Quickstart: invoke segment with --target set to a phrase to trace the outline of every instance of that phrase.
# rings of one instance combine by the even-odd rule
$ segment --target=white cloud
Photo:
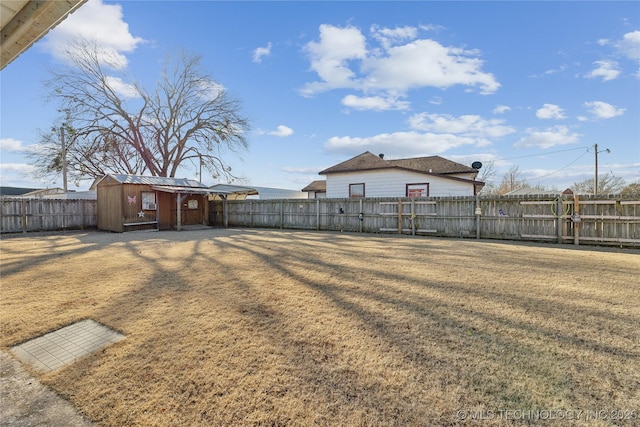
[[[136,98],[140,97],[138,90],[134,87],[136,86],[123,82],[121,78],[110,76],[106,77],[106,84],[115,92],[123,98],[127,99]]]
[[[602,78],[602,81],[608,81],[616,79],[620,75],[620,71],[618,68],[618,63],[614,61],[607,60],[595,61],[594,64],[598,67],[586,75],[586,77],[591,78]]]
[[[590,113],[598,119],[607,119],[622,115],[626,110],[623,108],[618,108],[612,105],[605,102],[599,101],[594,101],[592,102],[585,102],[584,105]]]
[[[301,95],[310,96],[323,91],[344,88],[364,91],[367,97],[381,93],[384,98],[391,96],[403,96],[408,90],[424,87],[446,88],[457,85],[476,87],[483,95],[495,92],[500,86],[493,74],[482,72],[483,61],[478,58],[480,51],[444,46],[431,39],[413,39],[418,35],[414,27],[404,27],[392,29],[372,26],[372,40],[368,41],[359,29],[350,26],[342,28],[324,24],[320,26],[320,40],[310,42],[305,46],[312,68],[321,80],[305,84],[301,91]],[[373,46],[375,41],[379,41],[380,47]]]
[[[41,150],[40,144],[35,143],[27,145],[23,145],[22,141],[11,138],[0,138],[0,151],[7,153],[16,153],[27,154],[36,153]]]
[[[635,31],[624,34],[623,38],[615,43],[615,45],[619,52],[625,56],[630,59],[636,60],[640,60],[640,31]]]
[[[270,42],[269,42],[266,47],[259,47],[254,50],[253,55],[253,62],[257,63],[261,63],[263,57],[268,56],[271,54],[272,43]]]
[[[565,64],[561,64],[558,68],[554,69],[550,69],[544,72],[546,73],[543,74],[549,75],[553,74],[560,73],[568,69],[568,66]]]
[[[538,109],[536,112],[536,116],[540,119],[563,119],[567,117],[564,114],[563,109],[557,105],[551,104],[544,104],[542,108]]]
[[[286,166],[281,168],[281,170],[287,172],[291,173],[310,174],[316,174],[320,171],[326,168],[327,167],[296,167]],[[319,178],[315,178],[313,179],[317,179]]]
[[[293,134],[295,132],[290,128],[288,127],[283,125],[279,125],[275,131],[268,132],[269,136],[270,135],[281,137],[287,137]]]
[[[347,136],[341,137],[331,137],[324,145],[325,149],[331,152],[339,152],[349,154],[358,154],[365,151],[393,153],[393,155],[401,157],[406,156],[432,155],[444,152],[451,149],[465,145],[471,145],[482,146],[475,138],[446,134],[423,133],[412,131],[406,132],[386,133],[364,138]]]
[[[433,24],[423,24],[425,25],[420,25],[419,28],[424,31],[433,32],[438,32],[447,28],[441,25]]]
[[[478,52],[454,47],[446,47],[433,40],[423,40],[414,41],[404,45],[390,48],[384,56],[368,58],[363,64],[363,70],[366,74],[364,81],[365,89],[384,90],[393,93],[404,93],[408,90],[423,87],[429,87],[446,88],[457,85],[462,85],[471,87],[480,86],[480,93],[487,94],[495,92],[500,86],[492,74],[481,72],[483,61],[477,58]]]
[[[0,138],[0,150],[7,152],[24,152],[29,151],[27,147],[23,145],[21,141],[11,138]]]
[[[199,94],[203,99],[212,101],[216,99],[226,90],[225,86],[217,82],[212,80],[204,81],[199,82],[200,91]]]
[[[360,97],[353,95],[347,95],[342,100],[342,104],[348,107],[359,110],[373,110],[377,111],[392,110],[408,110],[410,103],[405,101],[401,101],[396,98],[390,97],[384,98],[379,96],[365,97]]]
[[[498,138],[516,132],[513,128],[504,125],[504,120],[494,119],[486,120],[477,115],[464,115],[457,117],[445,115],[421,113],[413,115],[409,119],[411,129],[449,134],[460,134],[464,136],[476,138]]]
[[[512,110],[511,109],[511,108],[507,106],[503,105],[499,105],[495,107],[493,111],[494,114],[502,114]]]
[[[35,167],[32,165],[21,163],[0,163],[0,169],[4,175],[5,172],[10,172],[24,174],[30,174],[35,171]]]
[[[316,72],[322,81],[307,84],[301,92],[305,95],[311,95],[325,90],[337,88],[353,88],[359,86],[354,79],[355,74],[348,66],[348,61],[366,58],[366,41],[359,29],[352,27],[341,28],[324,24],[320,28],[320,42],[310,42],[304,47],[311,61],[311,69]]]
[[[133,52],[144,40],[139,37],[135,37],[130,33],[128,24],[123,19],[122,7],[117,4],[105,4],[100,0],[89,0],[52,30],[43,41],[43,46],[57,59],[66,60],[68,48],[76,41],[80,39],[95,43],[102,58],[108,59],[117,70],[126,67],[127,57],[123,54]]]
[[[519,140],[514,146],[517,147],[533,147],[543,149],[551,148],[552,147],[576,143],[581,135],[576,133],[571,133],[566,126],[557,126],[541,131],[536,129],[530,128],[526,130],[527,135]]]
[[[465,115],[457,117],[443,115],[422,113],[413,115],[409,119],[409,124],[412,130],[407,132],[384,133],[368,137],[335,136],[326,141],[324,146],[327,151],[349,154],[358,154],[365,151],[393,153],[394,156],[411,156],[430,155],[442,153],[454,148],[465,146],[484,147],[492,144],[490,139],[497,138],[513,133],[514,129],[505,125],[503,120],[487,120],[475,115]]]
[[[397,27],[393,29],[381,27],[377,25],[373,25],[370,30],[373,37],[381,43],[385,50],[406,40],[412,40],[416,38],[418,32],[416,28],[407,26],[403,27]]]

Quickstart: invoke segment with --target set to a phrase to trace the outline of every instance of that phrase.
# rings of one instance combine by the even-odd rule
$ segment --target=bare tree
[[[528,185],[528,183],[526,179],[522,177],[522,173],[517,165],[510,168],[503,176],[501,181],[496,190],[496,193],[501,195],[520,188],[524,187]]]
[[[640,197],[640,181],[639,181],[632,183],[625,186],[620,192],[621,195],[626,196],[636,197]]]
[[[615,175],[609,173],[598,177],[598,194],[618,194],[622,191],[626,184],[623,178],[614,176]],[[594,194],[594,178],[587,178],[589,179],[574,183],[571,189],[577,193],[581,193]]]
[[[249,128],[248,121],[241,114],[240,103],[229,96],[223,87],[202,71],[200,56],[184,53],[167,61],[154,91],[148,91],[134,80],[123,73],[116,57],[106,57],[98,47],[87,42],[77,42],[68,52],[71,62],[70,66],[52,72],[52,77],[47,83],[52,98],[60,103],[60,111],[65,115],[57,125],[57,130],[65,128],[68,138],[67,161],[69,173],[76,179],[101,176],[110,172],[173,177],[186,161],[198,164],[213,176],[234,177],[223,157],[229,153],[236,153],[247,148],[245,135]],[[43,135],[41,151],[34,155],[39,174],[59,172],[61,154],[57,136]]]

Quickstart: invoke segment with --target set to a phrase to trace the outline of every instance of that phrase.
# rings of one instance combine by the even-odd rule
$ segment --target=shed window
[[[349,187],[349,197],[356,198],[361,198],[365,197],[365,184],[363,183],[359,183],[357,184],[350,184]]]
[[[156,193],[154,192],[143,192],[141,193],[142,203],[142,209],[145,210],[156,210],[157,208]]]
[[[429,197],[429,183],[414,183],[412,184],[406,184],[406,197]]]

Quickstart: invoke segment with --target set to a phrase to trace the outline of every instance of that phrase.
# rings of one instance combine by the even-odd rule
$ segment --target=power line
[[[543,179],[550,176],[555,174],[567,168],[575,163],[583,157],[588,153],[588,150],[583,153],[577,158],[565,166],[557,170],[546,175],[544,175],[540,177],[536,177],[537,180]]]
[[[584,146],[580,147],[577,147],[568,149],[560,150],[549,152],[545,152],[537,154],[533,154],[515,157],[507,158],[495,158],[492,160],[510,160],[531,157],[537,157],[548,154],[552,154],[570,151],[580,150],[585,149],[587,150],[583,155],[587,153],[590,148],[592,148],[592,146]]]

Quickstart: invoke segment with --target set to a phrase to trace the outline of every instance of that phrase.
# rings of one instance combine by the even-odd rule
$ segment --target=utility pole
[[[60,128],[61,149],[62,163],[63,184],[63,188],[65,193],[68,191],[67,180],[67,168],[66,153],[65,138],[65,134],[64,129],[65,125],[64,122]]]
[[[594,144],[595,167],[594,186],[594,196],[597,196],[598,192],[598,144]]]
[[[595,167],[594,184],[594,196],[598,196],[598,152],[599,154],[598,148],[598,144],[594,144]],[[609,148],[599,151],[609,153],[612,151]]]

